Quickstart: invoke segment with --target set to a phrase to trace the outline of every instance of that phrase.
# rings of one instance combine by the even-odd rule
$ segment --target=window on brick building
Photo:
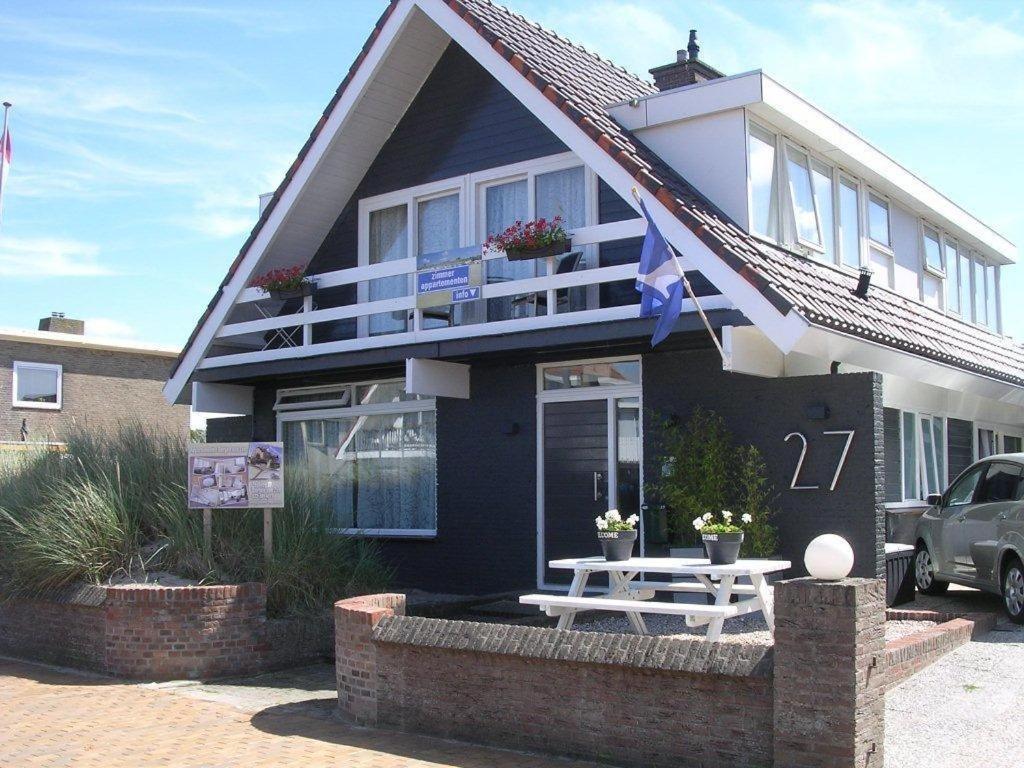
[[[12,406],[19,408],[31,408],[56,410],[61,408],[62,400],[62,366],[54,364],[15,361],[13,365],[12,398]]]

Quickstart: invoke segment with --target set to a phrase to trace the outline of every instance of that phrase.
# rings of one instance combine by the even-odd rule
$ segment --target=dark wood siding
[[[973,462],[973,422],[951,418],[947,420],[948,472],[950,482]]]
[[[565,145],[460,47],[452,43],[441,58],[322,243],[308,269],[311,274],[357,266],[358,200],[460,175],[569,151]],[[314,325],[314,342],[355,337],[354,319]],[[321,292],[317,299],[320,308],[353,304],[356,300],[355,286],[345,286]]]
[[[902,448],[900,436],[900,410],[892,408],[885,408],[883,412],[884,426],[885,487],[885,502],[897,502],[902,501],[902,479],[901,475],[902,459]]]

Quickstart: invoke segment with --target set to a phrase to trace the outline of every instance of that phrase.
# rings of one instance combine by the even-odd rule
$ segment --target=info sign
[[[249,443],[197,443],[188,445],[188,507],[194,509],[233,508],[279,508],[284,506],[283,445],[279,442],[253,442]]]
[[[480,299],[483,273],[482,253],[479,246],[447,250],[418,256],[416,283],[416,308],[430,308]]]

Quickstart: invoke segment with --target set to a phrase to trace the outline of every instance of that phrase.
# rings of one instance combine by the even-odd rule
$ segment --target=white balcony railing
[[[297,312],[226,323],[216,333],[218,352],[206,357],[199,368],[212,368],[458,338],[465,338],[634,318],[638,316],[637,304],[600,308],[596,299],[586,302],[587,308],[559,312],[559,292],[589,287],[636,278],[637,263],[581,269],[556,275],[556,259],[548,258],[544,276],[481,284],[479,302],[502,297],[546,296],[544,301],[534,302],[531,316],[424,329],[424,309],[417,307],[417,296],[411,295],[317,309],[311,296],[305,298]],[[357,337],[314,343],[313,327],[318,323],[354,320],[395,312],[408,312],[411,327],[407,331],[369,336],[363,327]],[[416,275],[417,258],[406,259],[313,275],[318,291],[401,275]],[[581,228],[571,233],[573,250],[644,235],[646,224],[642,218]],[[266,301],[264,292],[249,287],[239,296],[238,305]],[[733,306],[721,295],[701,298],[704,309],[721,309]],[[484,264],[493,259],[504,259],[504,253],[484,252]],[[268,348],[268,339],[287,339],[275,348]],[[693,311],[692,302],[684,301],[683,311]]]

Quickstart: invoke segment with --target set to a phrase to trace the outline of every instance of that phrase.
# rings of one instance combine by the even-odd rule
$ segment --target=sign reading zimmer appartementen
[[[482,274],[482,254],[479,247],[468,247],[422,255],[417,259],[420,268],[416,276],[416,303],[418,308],[427,308],[477,300],[481,298]]]
[[[279,442],[254,442],[250,443],[197,443],[188,445],[188,507],[194,509],[217,508],[279,508],[284,506],[283,444]]]

